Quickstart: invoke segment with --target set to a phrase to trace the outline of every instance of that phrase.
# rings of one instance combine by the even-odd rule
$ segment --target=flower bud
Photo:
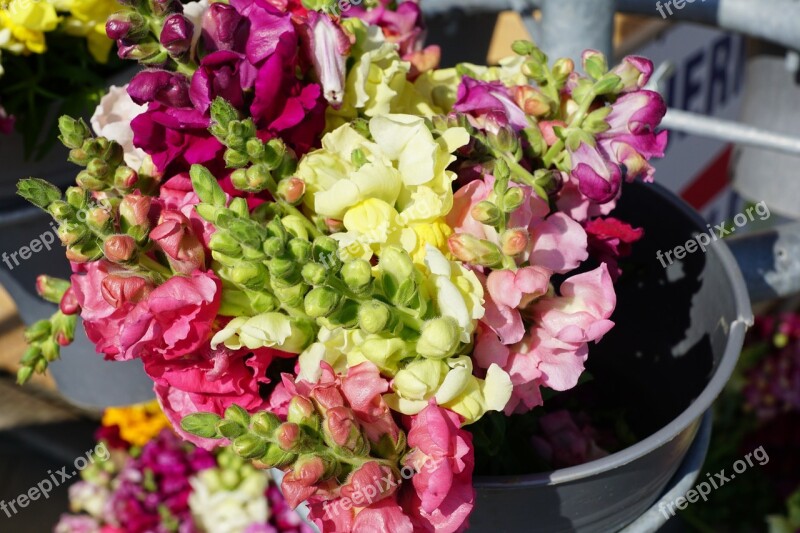
[[[529,238],[528,232],[524,228],[508,229],[500,236],[500,244],[503,254],[507,256],[513,257],[521,253],[527,249]]]
[[[358,293],[364,291],[369,285],[372,279],[372,268],[368,261],[358,259],[346,263],[342,266],[341,273],[342,278],[349,288]]]
[[[261,457],[267,452],[267,442],[256,435],[247,433],[234,439],[232,443],[232,449],[241,457],[245,459],[256,459]]]
[[[114,308],[118,308],[127,303],[135,304],[145,299],[155,289],[151,282],[144,278],[137,276],[110,274],[105,277],[101,283],[101,294],[105,301]]]
[[[316,287],[309,292],[305,297],[304,302],[304,308],[307,315],[312,318],[326,317],[334,311],[339,302],[339,295],[331,289],[326,287]]]
[[[75,212],[75,209],[66,202],[59,200],[55,200],[47,206],[47,211],[57,220],[61,221],[71,219]]]
[[[74,335],[77,322],[77,316],[73,315],[69,316],[57,313],[51,319],[53,338],[59,346],[68,346],[74,339]]]
[[[150,69],[142,71],[136,74],[128,85],[127,91],[133,101],[141,106],[151,102],[158,102],[171,107],[191,107],[191,102],[189,96],[189,81],[185,75],[163,70]]]
[[[322,284],[327,277],[327,270],[322,265],[315,263],[308,263],[303,266],[301,273],[303,278],[308,284],[313,286]]]
[[[32,367],[24,366],[19,368],[17,372],[17,376],[16,380],[18,385],[23,385],[27,383],[33,375],[34,370]]]
[[[61,299],[59,305],[60,310],[63,314],[68,315],[72,315],[77,314],[80,310],[80,308],[77,297],[73,288],[70,286],[64,294]]]
[[[307,263],[310,259],[312,254],[312,245],[308,240],[297,238],[289,240],[288,246],[288,250],[290,254],[298,263],[303,264]]]
[[[48,320],[39,320],[25,330],[24,335],[26,342],[30,344],[42,341],[51,336],[52,332],[52,323]]]
[[[503,211],[507,213],[512,213],[518,209],[522,205],[525,200],[525,194],[521,187],[511,187],[504,193],[502,203]]]
[[[498,247],[489,241],[481,240],[467,234],[454,234],[448,240],[448,248],[455,257],[464,262],[482,266],[496,266],[502,262],[502,254]]]
[[[113,235],[105,239],[103,246],[103,253],[108,260],[115,263],[124,263],[133,259],[136,253],[137,249],[136,241],[131,237],[127,235]]]
[[[59,303],[65,293],[71,286],[69,281],[45,275],[41,275],[36,278],[36,290],[40,297],[52,303]]]
[[[270,468],[277,468],[281,469],[287,467],[296,461],[297,455],[292,453],[286,452],[280,449],[280,447],[274,444],[269,444],[266,453],[260,458],[253,461],[253,465],[257,468],[267,469]]]
[[[264,265],[259,263],[245,262],[240,262],[231,269],[228,274],[231,281],[237,284],[253,289],[263,288],[267,281],[268,277],[268,272]]]
[[[131,227],[149,227],[150,223],[149,219],[149,215],[152,202],[152,197],[139,194],[128,194],[121,201],[119,207],[120,220],[124,229]]]
[[[276,297],[287,306],[293,308],[302,308],[304,303],[304,299],[310,287],[303,283],[297,283],[296,285],[288,287],[274,287],[273,289]]]
[[[231,258],[238,258],[242,256],[242,247],[230,234],[224,231],[217,231],[209,238],[209,247],[213,252],[217,252]]]
[[[516,134],[507,125],[502,127],[498,127],[496,133],[489,133],[489,138],[492,145],[502,152],[507,153],[515,153],[519,147],[519,140]]]
[[[218,434],[227,439],[235,439],[245,434],[246,432],[246,428],[240,424],[236,422],[228,420],[221,420],[217,423],[216,430]]]
[[[114,186],[124,191],[132,189],[138,181],[139,177],[137,172],[131,168],[123,165],[117,168],[114,174]]]
[[[334,270],[338,271],[341,267],[341,260],[339,257],[339,246],[337,241],[327,236],[319,237],[314,240],[312,253],[314,261],[323,265],[330,270]]]
[[[88,210],[86,214],[86,224],[95,230],[102,232],[109,228],[112,222],[112,216],[110,211],[102,207],[95,207]]]
[[[273,285],[277,287],[290,287],[295,285],[301,281],[300,270],[299,266],[293,259],[273,259],[268,262],[269,273],[272,278]]]
[[[179,273],[190,274],[197,269],[205,268],[205,252],[202,244],[194,233],[187,218],[180,211],[170,211],[162,212],[158,226],[150,232],[150,238],[157,243],[160,249],[164,251],[172,268]]]
[[[358,319],[359,327],[367,333],[372,334],[383,332],[391,317],[391,313],[387,305],[377,300],[371,301],[362,303],[358,312]]]
[[[502,214],[496,205],[491,202],[484,200],[475,205],[472,209],[471,212],[472,217],[478,222],[488,225],[495,225],[500,221]]]
[[[545,66],[541,62],[532,60],[524,63],[521,68],[522,73],[526,76],[538,82],[542,82],[546,80],[545,73]]]
[[[61,242],[66,246],[70,246],[79,242],[88,235],[87,230],[82,226],[72,223],[65,223],[60,225],[57,231],[57,234]]]
[[[129,60],[136,60],[142,62],[149,60],[157,62],[160,58],[161,52],[160,45],[154,41],[152,42],[144,42],[136,44],[126,44],[118,47],[118,55],[120,59]]]
[[[351,410],[346,407],[334,407],[327,410],[324,417],[323,428],[323,432],[325,441],[334,448],[339,447],[344,449],[356,455],[365,455],[369,449],[369,445],[363,435]]]
[[[417,343],[416,352],[425,357],[436,359],[440,359],[452,356],[460,342],[460,335],[459,326],[455,319],[451,317],[443,317],[431,320],[424,324],[420,337]]]
[[[79,263],[85,263],[96,259],[102,256],[102,251],[93,244],[76,244],[78,245],[69,246],[65,253],[66,256],[69,261]]]
[[[60,134],[59,138],[66,148],[74,149],[82,147],[84,141],[92,136],[91,131],[86,123],[81,119],[77,119],[64,115],[59,118],[58,123]]]
[[[149,30],[143,16],[135,11],[121,11],[110,15],[106,22],[105,28],[107,36],[112,40],[117,40],[124,39],[131,42],[137,42],[148,35]]]
[[[60,351],[60,347],[56,340],[52,338],[44,340],[41,344],[42,355],[45,361],[49,363],[55,361],[59,359]]]
[[[604,54],[596,50],[589,49],[584,51],[582,55],[582,65],[584,72],[596,80],[597,80],[604,76],[608,70],[608,66],[606,58]]]
[[[291,177],[281,181],[278,185],[278,196],[291,205],[296,205],[301,202],[305,193],[305,184],[303,180],[295,177]]]
[[[515,101],[520,108],[523,109],[526,114],[537,117],[543,117],[555,110],[555,103],[545,96],[537,89],[528,85],[517,86],[512,89],[512,93]]]
[[[320,421],[313,404],[311,401],[301,396],[294,396],[290,402],[287,414],[287,421],[295,424],[307,426],[316,431],[319,427]]]
[[[277,430],[275,434],[275,439],[279,447],[285,451],[295,453],[302,450],[304,446],[304,435],[299,425],[291,422],[288,422],[281,425]]]
[[[88,162],[86,171],[95,178],[99,180],[103,180],[109,175],[110,169],[109,165],[102,159],[98,158],[94,158]]]
[[[612,73],[620,77],[622,86],[621,93],[626,93],[642,89],[646,86],[653,72],[653,63],[649,60],[643,57],[637,56],[626,56],[619,65],[612,70]]]
[[[574,71],[575,65],[573,60],[569,58],[560,58],[553,64],[552,73],[554,77],[559,84],[563,84]]]
[[[168,16],[164,21],[159,40],[172,58],[179,58],[190,52],[194,30],[194,27],[191,21],[181,14],[176,14]]]
[[[274,431],[279,427],[281,423],[279,418],[273,413],[265,411],[261,411],[251,416],[251,429],[254,434],[266,439],[272,439]]]

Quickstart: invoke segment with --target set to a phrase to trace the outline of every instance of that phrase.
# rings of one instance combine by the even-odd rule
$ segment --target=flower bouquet
[[[96,450],[106,452],[81,473],[81,480],[71,486],[69,492],[71,514],[64,514],[54,529],[54,533],[135,533],[158,532],[202,533],[311,533],[312,529],[295,513],[289,509],[279,490],[266,473],[259,471],[229,450],[220,449],[213,454],[183,441],[172,432],[167,420],[154,402],[125,408],[108,408],[103,415],[103,424],[96,434],[100,443]]]
[[[133,148],[94,134],[84,122],[63,116],[58,125],[72,162],[84,167],[66,194],[38,179],[22,180],[19,193],[54,216],[74,272],[70,280],[39,279],[40,294],[61,307],[52,318],[32,325],[18,378],[21,383],[58,357],[59,346],[71,341],[79,315],[89,338],[108,360],[142,359],[163,410],[185,439],[207,449],[225,445],[258,467],[283,469],[282,490],[292,508],[306,500],[312,520],[324,531],[461,531],[475,504],[473,465],[487,463],[484,423],[503,424],[513,414],[538,413],[544,399],[577,386],[592,345],[614,326],[615,283],[641,230],[609,216],[627,181],[653,179],[649,158],[663,155],[667,134],[654,132],[666,109],[660,95],[643,89],[653,69],[647,60],[632,56],[610,70],[602,53],[586,51],[580,75],[569,58],[552,62],[532,42],[515,42],[515,56],[494,67],[467,64],[437,70],[438,49],[420,44],[424,31],[417,3],[335,4],[273,0],[235,0],[210,3],[193,22],[175,1],[137,0],[109,20],[107,29],[128,57],[146,59],[148,67],[133,78],[126,93],[141,110],[131,117],[117,116],[119,130],[131,125]],[[600,453],[587,425],[560,415],[542,423],[549,436],[530,444],[558,463],[588,460]],[[561,454],[565,435],[581,435],[583,450]],[[134,148],[144,153],[143,164],[133,168],[126,159]]]
[[[106,78],[123,68],[126,64],[112,56],[113,40],[105,35],[106,18],[120,8],[115,0],[11,0],[0,4],[0,136],[0,140],[16,128],[24,140],[25,156],[43,157],[54,144],[54,135],[41,136],[42,131],[56,131],[55,117],[62,113],[81,113],[95,106],[107,85]],[[50,116],[55,106],[56,116]]]

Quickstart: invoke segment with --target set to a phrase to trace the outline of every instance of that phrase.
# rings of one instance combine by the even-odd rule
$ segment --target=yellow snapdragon
[[[150,402],[125,407],[113,408],[108,408],[103,412],[102,425],[108,427],[118,425],[121,439],[135,446],[143,446],[154,438],[165,428],[171,428],[170,422],[162,411],[157,401],[154,400]]]
[[[422,263],[427,244],[446,252],[446,241],[453,231],[443,220],[453,206],[452,183],[456,175],[446,168],[456,159],[452,153],[469,142],[469,134],[461,127],[450,128],[435,138],[422,118],[410,115],[392,114],[374,117],[369,122],[370,142],[348,123],[323,137],[322,148],[301,159],[297,174],[307,185],[306,207],[322,217],[342,221],[345,231],[332,235],[350,257],[369,258],[387,245],[398,245],[405,249],[417,263]]]

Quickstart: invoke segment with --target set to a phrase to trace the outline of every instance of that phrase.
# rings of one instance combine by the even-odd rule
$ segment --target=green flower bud
[[[287,421],[302,426],[306,426],[315,431],[319,430],[320,420],[312,402],[309,400],[300,396],[294,396],[290,402],[287,415]]]
[[[280,198],[291,205],[298,205],[303,199],[306,188],[305,182],[298,178],[294,177],[290,177],[281,181],[278,185],[277,193]]]
[[[89,155],[86,151],[79,147],[70,150],[68,157],[68,161],[80,166],[86,166],[91,159]]]
[[[35,364],[33,368],[35,373],[41,374],[45,373],[48,367],[48,362],[45,358],[40,358]]]
[[[523,74],[528,77],[538,82],[542,82],[546,80],[545,71],[545,66],[541,62],[535,61],[529,61],[524,63],[521,69]]]
[[[269,270],[274,286],[290,287],[301,281],[299,265],[294,260],[277,258],[269,261]]]
[[[249,164],[250,160],[247,154],[233,149],[227,149],[224,154],[224,160],[228,168],[232,168],[241,169]],[[256,140],[255,138],[250,140]]]
[[[338,256],[339,246],[336,240],[326,236],[322,236],[315,239],[313,243],[313,257],[316,262],[324,265],[329,268],[337,270],[341,267],[341,261]]]
[[[491,202],[484,200],[475,205],[471,211],[472,218],[483,224],[494,226],[500,221],[502,214],[496,205]]]
[[[67,280],[45,275],[41,275],[36,278],[36,290],[40,297],[52,303],[59,304],[64,294],[69,288],[71,283]]]
[[[385,329],[391,318],[391,312],[387,305],[382,302],[375,300],[362,303],[358,312],[358,323],[360,328],[367,333],[372,334],[376,334],[381,332]]]
[[[105,179],[109,175],[110,169],[109,165],[103,160],[99,158],[94,158],[89,162],[87,166],[86,171],[94,177],[101,180]]]
[[[210,204],[219,207],[224,207],[226,203],[226,196],[216,179],[209,170],[201,165],[192,165],[190,172],[191,181],[195,192],[203,203]],[[219,97],[215,102],[221,100]]]
[[[308,284],[313,286],[320,285],[327,279],[327,271],[323,266],[316,263],[308,263],[303,266],[301,273],[303,278]]]
[[[404,305],[412,300],[416,292],[415,271],[412,260],[406,251],[398,247],[390,246],[383,250],[378,266],[381,273],[380,282],[384,293],[393,304]]]
[[[621,90],[623,86],[621,78],[613,73],[606,73],[594,86],[594,90],[595,94],[600,95],[615,94]]]
[[[265,254],[269,257],[273,258],[282,256],[284,254],[285,248],[284,240],[278,237],[271,237],[264,242],[263,246],[263,250]]]
[[[454,234],[448,240],[448,246],[452,254],[461,261],[478,265],[491,267],[499,265],[502,261],[502,254],[500,249],[494,244],[489,241],[484,240],[480,240],[468,234]]]
[[[234,439],[231,446],[236,454],[245,459],[254,459],[262,457],[267,452],[267,442],[256,435],[247,433]]]
[[[224,231],[217,231],[209,238],[209,247],[212,251],[221,253],[227,256],[235,258],[242,256],[242,250],[241,246],[231,235]]]
[[[56,200],[48,206],[47,210],[54,219],[61,221],[73,219],[76,210],[70,205],[68,203],[61,200]]]
[[[443,317],[431,320],[424,324],[420,337],[417,343],[416,351],[422,356],[435,359],[442,359],[453,355],[460,342],[460,329],[458,324],[454,318],[450,317]]]
[[[54,202],[61,199],[61,191],[55,186],[43,180],[36,178],[21,179],[17,184],[17,194],[34,205],[42,209],[46,209]]]
[[[114,173],[114,186],[124,191],[133,189],[139,179],[138,173],[131,168],[123,165],[118,167]]]
[[[246,263],[242,262],[232,268],[230,272],[230,280],[239,285],[254,289],[263,288],[267,281],[269,275],[266,268],[262,264],[256,263]]]
[[[372,279],[372,268],[369,262],[360,259],[347,262],[342,267],[341,276],[344,281],[354,292],[359,293],[365,290],[369,285]]]
[[[42,341],[51,336],[52,330],[50,321],[45,319],[46,320],[39,320],[25,330],[24,334],[26,342],[30,344],[36,342]]]
[[[86,224],[91,228],[99,232],[104,232],[112,227],[112,215],[110,211],[102,207],[95,207],[88,210],[86,214]]]
[[[204,438],[219,438],[216,427],[217,424],[222,418],[213,413],[194,413],[183,418],[180,423],[182,429],[188,433]]]
[[[245,427],[249,427],[250,423],[250,416],[248,412],[243,408],[235,404],[233,404],[224,411],[224,419],[230,421],[235,422]]]
[[[65,199],[69,205],[78,210],[85,208],[88,202],[89,197],[86,191],[78,187],[70,187],[66,190]]]
[[[606,58],[604,54],[595,50],[585,50],[582,56],[582,65],[585,72],[594,79],[598,80],[604,76],[608,71],[608,66]]]
[[[82,118],[77,119],[64,115],[59,118],[58,123],[60,134],[59,139],[65,147],[72,149],[80,148],[86,139],[92,136],[91,131]]]
[[[19,368],[17,372],[17,376],[16,380],[18,385],[25,385],[31,378],[33,374],[34,370],[32,367],[24,366]]]
[[[249,139],[246,143],[245,150],[250,159],[255,162],[260,162],[264,156],[266,151],[264,143],[259,138],[254,137]]]
[[[61,242],[66,246],[70,246],[79,242],[88,235],[88,231],[82,226],[72,223],[62,223],[57,230],[57,234]]]
[[[536,47],[535,43],[525,40],[517,40],[512,43],[512,51],[517,54],[523,56],[531,55]]]
[[[275,295],[279,301],[292,308],[301,308],[304,303],[304,298],[309,289],[307,285],[303,283],[299,283],[289,287],[275,287],[274,289]]]
[[[519,187],[510,187],[505,193],[502,198],[502,205],[504,213],[512,213],[518,209],[524,202],[524,191]]]
[[[273,413],[265,411],[260,411],[251,416],[251,431],[255,434],[266,439],[271,439],[275,430],[280,426],[281,422],[279,418]]]
[[[305,297],[304,304],[304,308],[307,315],[312,318],[318,318],[327,316],[334,311],[339,302],[339,294],[327,287],[316,287],[309,292]]]
[[[224,98],[217,96],[211,104],[210,112],[212,121],[226,129],[226,131],[231,122],[239,120],[239,116],[237,110],[228,102]]]
[[[24,353],[20,361],[21,365],[33,367],[38,360],[42,357],[42,355],[40,347],[33,345],[35,346],[29,346]]]
[[[305,264],[310,260],[312,253],[312,244],[306,240],[296,238],[289,241],[288,245],[289,253],[298,263]]]
[[[263,456],[254,462],[254,465],[259,468],[285,468],[295,462],[297,458],[296,454],[286,452],[280,449],[280,447],[274,444],[269,444],[267,450]]]
[[[216,429],[218,434],[227,439],[234,439],[246,433],[246,428],[240,424],[236,422],[226,420],[222,420],[217,423]]]
[[[264,163],[271,169],[277,169],[283,162],[287,152],[285,144],[279,138],[274,138],[266,143],[263,158]]]
[[[41,343],[41,348],[43,357],[47,362],[51,362],[55,361],[59,359],[60,351],[60,347],[55,339],[50,338]]]

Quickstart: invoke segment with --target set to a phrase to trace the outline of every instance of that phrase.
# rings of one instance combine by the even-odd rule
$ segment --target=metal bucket
[[[664,269],[656,255],[686,243],[696,232],[708,232],[705,222],[688,206],[660,186],[635,184],[627,186],[615,214],[635,226],[645,227],[645,238],[636,245],[630,268],[617,285],[618,305],[613,318],[617,325],[600,344],[591,348],[587,368],[608,394],[625,395],[621,398],[633,409],[629,421],[638,436],[645,437],[636,444],[610,456],[575,467],[534,475],[476,478],[477,500],[469,531],[497,533],[533,530],[540,532],[616,532],[645,513],[662,494],[694,441],[701,419],[725,385],[736,365],[746,330],[752,319],[747,289],[733,255],[721,240],[709,247],[707,253],[696,252]]]

